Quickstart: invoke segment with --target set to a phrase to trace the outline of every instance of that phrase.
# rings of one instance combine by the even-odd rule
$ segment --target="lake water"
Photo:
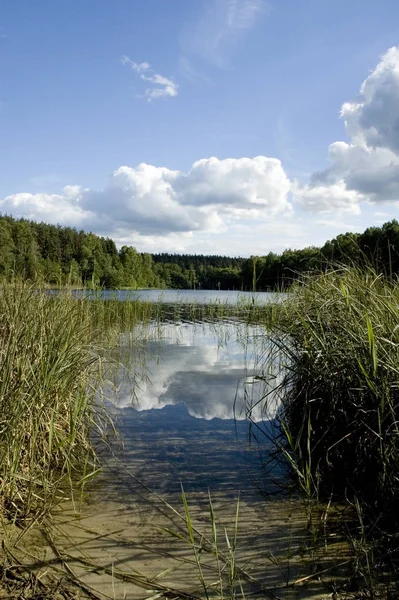
[[[146,589],[154,589],[156,575],[163,571],[162,584],[198,595],[198,581],[192,550],[188,543],[182,499],[182,487],[186,494],[193,521],[201,536],[212,537],[209,501],[210,493],[220,533],[220,549],[228,553],[224,529],[233,536],[237,502],[240,497],[237,560],[251,574],[240,583],[258,598],[267,597],[262,587],[280,585],[283,572],[288,568],[292,577],[294,548],[299,547],[304,527],[301,508],[287,499],[265,501],[265,494],[277,493],[283,474],[271,457],[272,443],[279,397],[271,392],[280,381],[277,359],[267,361],[270,343],[264,328],[236,322],[158,324],[135,333],[122,335],[112,358],[118,366],[102,393],[114,419],[120,438],[103,451],[103,473],[90,485],[89,504],[83,505],[81,518],[72,517],[64,507],[58,521],[59,531],[58,543],[70,557],[74,570],[85,583],[107,597],[139,599],[149,597],[137,585],[118,580],[108,574],[82,568],[79,561],[83,558],[124,573],[142,573],[144,578],[151,578]],[[205,552],[201,559],[206,579],[211,586],[215,576],[214,554]]]
[[[245,302],[255,302],[261,304],[280,301],[284,294],[269,292],[254,292],[206,290],[174,290],[142,289],[140,290],[103,290],[99,291],[79,290],[74,290],[74,296],[79,297],[110,299],[115,299],[123,301],[128,300],[139,300],[151,302],[174,303],[196,303],[201,304],[218,303],[237,304]]]
[[[265,326],[241,322],[236,316],[222,321],[195,323],[185,321],[142,324],[120,335],[117,346],[109,350],[109,372],[97,398],[105,403],[115,425],[117,438],[110,429],[106,444],[98,440],[103,472],[87,482],[83,498],[62,504],[54,519],[54,532],[57,554],[45,546],[45,560],[56,563],[61,555],[81,583],[102,599],[144,600],[182,597],[199,600],[206,596],[198,580],[198,560],[211,598],[232,597],[285,599],[320,598],[325,589],[321,579],[309,580],[310,565],[330,569],[340,555],[336,552],[332,561],[324,545],[319,556],[309,543],[307,514],[301,501],[281,493],[286,483],[285,470],[276,458],[274,442],[284,374],[283,362]],[[168,303],[228,303],[253,302],[258,305],[281,300],[285,295],[203,291],[142,290],[93,292],[75,291],[76,296],[122,300],[139,299]],[[233,553],[239,582],[229,583],[228,557]],[[215,582],[222,575],[224,592],[214,592]],[[187,526],[187,509],[194,531]],[[297,584],[309,581],[309,590]],[[219,553],[215,554],[214,535]],[[41,548],[33,553],[40,558]]]
[[[161,470],[163,490],[180,488],[180,482],[190,490],[229,489],[236,495],[239,491],[253,493],[251,481],[266,482],[261,466],[264,459],[269,453],[271,435],[279,402],[278,396],[270,393],[273,387],[277,386],[281,377],[276,362],[263,365],[268,347],[268,338],[263,328],[239,323],[163,324],[154,328],[141,343],[139,353],[132,343],[129,335],[122,336],[117,354],[118,368],[113,384],[105,390],[105,398],[115,406],[118,429],[124,437],[124,451],[133,444],[135,458],[141,451],[147,479],[155,489],[159,488]],[[151,470],[146,460],[151,455]]]
[[[209,503],[210,494],[215,515],[219,552],[230,555],[228,539],[233,540],[239,498],[236,563],[242,569],[239,587],[255,598],[272,598],[271,590],[285,585],[283,598],[291,599],[307,596],[294,582],[308,570],[301,558],[306,531],[305,515],[300,501],[276,495],[284,475],[272,457],[273,445],[270,441],[280,400],[274,389],[281,381],[278,355],[270,356],[270,340],[264,327],[236,322],[159,324],[121,335],[119,347],[114,350],[111,357],[117,367],[101,393],[115,421],[119,437],[102,450],[103,473],[87,486],[87,502],[82,504],[80,517],[76,518],[75,505],[63,506],[57,518],[57,542],[74,573],[101,598],[139,599],[165,597],[157,587],[160,583],[168,588],[167,597],[180,597],[179,590],[198,598],[205,597],[198,581],[198,571],[189,538],[181,492],[184,488],[193,524],[196,552],[201,548],[200,559],[204,577],[210,590],[219,575],[212,546],[213,531]]]

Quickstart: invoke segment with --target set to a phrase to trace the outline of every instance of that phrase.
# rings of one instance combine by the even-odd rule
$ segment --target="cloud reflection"
[[[236,323],[225,324],[214,326],[207,324],[164,325],[145,345],[146,364],[141,363],[142,358],[127,344],[124,349],[121,362],[124,366],[118,374],[114,393],[106,394],[119,408],[132,407],[139,411],[158,409],[183,403],[192,417],[208,420],[216,418],[244,420],[250,414],[254,421],[268,420],[275,416],[279,401],[277,395],[270,394],[270,390],[279,383],[279,378],[272,378],[270,383],[256,377],[265,367],[263,359],[268,342],[265,330]],[[261,400],[269,393],[267,402]]]

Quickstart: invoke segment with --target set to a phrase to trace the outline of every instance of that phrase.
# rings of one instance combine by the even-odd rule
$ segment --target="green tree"
[[[4,220],[0,220],[0,276],[5,277],[8,279],[11,277],[14,268],[15,256],[15,245],[12,236],[12,230],[10,224]]]

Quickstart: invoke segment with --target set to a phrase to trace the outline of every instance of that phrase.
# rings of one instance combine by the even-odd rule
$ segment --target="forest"
[[[378,272],[388,275],[399,274],[399,222],[392,220],[379,227],[370,227],[361,234],[353,233],[340,234],[320,247],[309,247],[299,250],[288,249],[280,254],[270,252],[262,256],[252,256],[248,258],[163,253],[157,254],[141,253],[131,246],[122,246],[119,250],[113,240],[72,228],[39,223],[5,215],[0,217],[0,278],[10,281],[15,275],[31,281],[39,280],[50,286],[70,286],[111,289],[130,288],[212,289],[258,291],[285,289],[302,273],[325,271],[332,263],[355,264],[371,263]]]

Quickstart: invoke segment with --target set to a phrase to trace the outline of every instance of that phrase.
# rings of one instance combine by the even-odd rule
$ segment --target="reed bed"
[[[129,331],[139,323],[144,324],[169,322],[173,323],[184,322],[215,322],[225,319],[237,319],[249,323],[269,323],[272,319],[272,314],[276,309],[276,303],[271,303],[266,305],[248,300],[241,301],[236,304],[231,304],[227,302],[220,302],[198,303],[194,302],[186,303],[182,301],[174,303],[151,302],[133,299],[133,300],[103,299],[95,298],[79,301],[88,303],[94,326],[101,327],[105,330],[109,328],[116,328],[121,331]]]
[[[172,305],[138,301],[103,300],[99,297],[75,298],[72,291],[53,293],[38,290],[38,286],[18,280],[11,283],[0,282],[0,499],[2,510],[21,517],[44,510],[58,496],[62,497],[61,489],[71,487],[71,481],[85,481],[95,473],[98,466],[90,438],[94,430],[99,432],[99,407],[95,400],[96,392],[104,375],[104,358],[110,346],[117,346],[120,332],[133,332],[130,338],[134,344],[134,332],[143,331],[143,326],[165,322],[216,320],[226,318],[245,317],[249,320],[258,319],[265,307],[253,304],[230,305],[219,303],[208,305],[179,303]]]
[[[355,553],[356,573],[371,590],[384,573],[393,574],[399,572],[399,513],[397,509],[399,491],[399,280],[378,275],[370,265],[361,269],[357,267],[340,267],[316,276],[306,276],[294,285],[288,298],[282,303],[274,317],[273,339],[276,350],[284,355],[285,376],[281,385],[282,406],[279,417],[282,437],[277,443],[307,498],[315,502],[337,500],[350,510],[352,519],[342,518]]]
[[[68,293],[53,298],[39,292],[31,285],[21,281],[0,284],[0,516],[15,521],[40,519],[52,505],[95,474],[99,466],[91,442],[91,432],[100,431],[102,418],[95,402],[94,384],[100,372],[101,354],[98,344],[98,330],[93,327],[91,315],[85,304],[75,302]]]
[[[167,305],[136,300],[122,301],[117,299],[77,298],[69,291],[54,294],[39,291],[36,285],[20,281],[0,284],[0,517],[4,527],[12,521],[26,529],[41,520],[46,527],[46,517],[56,503],[75,496],[97,474],[101,467],[96,454],[96,440],[103,437],[109,423],[106,413],[99,402],[99,392],[109,374],[110,348],[116,349],[123,333],[130,333],[131,343],[137,343],[145,327],[167,322],[216,322],[227,319],[232,322],[264,325],[277,324],[283,341],[289,329],[290,340],[295,340],[295,330],[289,310],[293,302],[299,302],[299,295],[280,307],[275,304],[262,305],[252,301],[232,305],[228,303]],[[236,596],[233,546],[227,538],[228,560],[219,553],[217,539],[213,539],[218,565],[223,561],[223,577],[226,570],[232,598]],[[286,414],[291,437],[301,438],[295,431],[294,401],[287,396]],[[291,360],[295,346],[292,341],[287,345]],[[301,344],[298,321],[297,348]],[[185,504],[187,523],[190,523],[190,515]],[[226,594],[221,582],[220,595]]]
[[[273,309],[252,303],[241,303],[237,305],[218,303],[205,305],[179,303],[171,305],[134,300],[122,301],[115,299],[103,300],[99,297],[75,297],[72,291],[53,293],[39,290],[37,285],[16,280],[11,283],[0,282],[0,514],[7,514],[19,519],[44,514],[53,502],[69,494],[76,484],[86,482],[99,468],[92,442],[94,432],[101,433],[105,417],[98,404],[98,391],[105,373],[104,364],[110,355],[109,348],[117,346],[121,332],[130,332],[131,343],[135,343],[135,331],[138,337],[146,326],[169,322],[196,321],[215,321],[226,318],[240,318],[248,322],[271,318],[264,313]]]

